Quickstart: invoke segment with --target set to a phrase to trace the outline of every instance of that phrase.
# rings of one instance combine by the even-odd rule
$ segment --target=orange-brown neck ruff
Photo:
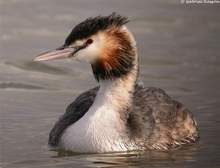
[[[111,28],[104,33],[105,43],[102,50],[101,57],[93,63],[92,62],[92,67],[95,78],[99,81],[100,80],[105,80],[112,79],[124,76],[125,75],[129,72],[131,71],[134,66],[135,56],[136,58],[135,48],[132,44],[131,38],[129,36],[126,31],[118,28]]]

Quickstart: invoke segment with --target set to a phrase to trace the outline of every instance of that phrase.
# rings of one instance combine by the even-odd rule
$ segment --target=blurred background
[[[136,1],[128,0],[27,0],[0,0],[0,119],[1,123],[0,134],[0,162],[0,166],[9,168],[32,167],[62,168],[67,167],[176,167],[220,167],[220,134],[220,55],[220,4],[182,4],[177,0],[142,0]],[[115,12],[128,17],[131,21],[127,26],[135,35],[138,47],[141,68],[140,77],[146,86],[160,87],[170,95],[183,103],[192,110],[199,124],[201,138],[198,144],[167,153],[163,152],[155,152],[120,154],[90,154],[68,156],[49,150],[47,146],[48,133],[59,116],[64,113],[66,107],[79,93],[97,85],[91,72],[89,65],[71,60],[54,61],[42,63],[33,63],[33,58],[40,53],[62,45],[66,37],[74,26],[88,17],[100,15],[108,15]]]

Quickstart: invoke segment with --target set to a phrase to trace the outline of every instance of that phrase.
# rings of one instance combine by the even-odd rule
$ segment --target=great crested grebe
[[[138,56],[134,37],[125,25],[128,21],[128,19],[114,13],[108,16],[98,16],[93,18],[89,18],[74,27],[70,34],[66,39],[64,45],[53,51],[47,52],[38,56],[34,61],[42,61],[66,58],[75,58],[90,63],[93,71],[94,76],[100,85],[79,95],[68,107],[66,111],[55,124],[50,133],[48,142],[50,146],[70,151],[79,152],[90,152],[95,153],[125,151],[154,149],[161,150],[167,150],[175,148],[185,144],[194,143],[198,138],[198,134],[197,125],[190,111],[180,103],[172,99],[162,90],[158,88],[145,88],[137,83],[138,71]]]

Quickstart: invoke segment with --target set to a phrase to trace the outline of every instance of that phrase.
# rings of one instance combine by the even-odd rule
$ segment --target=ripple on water
[[[43,87],[35,85],[25,83],[11,82],[0,82],[0,89],[26,89],[35,90],[44,89]]]
[[[5,62],[6,65],[12,66],[16,68],[23,69],[21,70],[35,71],[47,73],[51,74],[62,75],[68,74],[68,71],[63,69],[58,68],[50,65],[38,62],[28,61],[26,62],[21,62],[17,63],[11,62]]]

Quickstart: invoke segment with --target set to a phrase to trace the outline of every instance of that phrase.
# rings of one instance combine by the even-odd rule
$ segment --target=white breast
[[[64,149],[73,151],[78,152],[103,152],[120,151],[124,151],[128,150],[127,143],[127,137],[123,137],[123,133],[116,129],[116,122],[115,124],[113,120],[117,116],[111,115],[108,116],[109,118],[106,116],[102,116],[101,112],[101,108],[99,114],[96,115],[98,116],[91,116],[87,115],[80,119],[79,121],[67,128],[61,139],[61,145]],[[105,111],[108,112],[110,111]]]
[[[114,97],[115,96],[105,90],[112,90],[106,87],[100,89],[96,97],[95,101],[87,113],[78,121],[67,128],[61,138],[60,144],[62,148],[76,152],[109,152],[135,150],[136,148],[134,144],[130,141],[126,134],[126,127],[124,123],[120,119],[119,113],[117,108],[112,104],[115,102]]]

